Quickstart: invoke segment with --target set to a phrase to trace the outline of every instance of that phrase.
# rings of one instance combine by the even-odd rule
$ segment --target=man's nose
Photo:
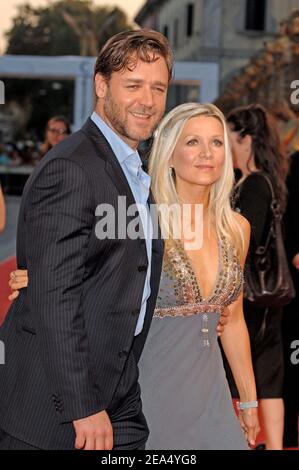
[[[148,108],[149,108],[153,107],[154,103],[154,99],[153,92],[150,88],[144,88],[141,92],[140,103]]]

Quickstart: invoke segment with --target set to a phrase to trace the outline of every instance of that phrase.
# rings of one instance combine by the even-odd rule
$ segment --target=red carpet
[[[8,297],[10,294],[10,289],[8,285],[9,277],[10,272],[16,268],[16,260],[14,256],[3,263],[0,264],[0,324],[1,324],[11,303],[8,299]]]

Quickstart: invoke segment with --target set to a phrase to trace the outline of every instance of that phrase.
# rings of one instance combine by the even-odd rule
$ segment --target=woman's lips
[[[208,170],[213,169],[213,166],[209,165],[196,165],[196,168],[203,170]]]

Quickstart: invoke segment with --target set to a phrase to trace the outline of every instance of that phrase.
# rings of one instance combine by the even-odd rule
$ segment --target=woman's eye
[[[197,139],[192,139],[188,141],[187,144],[189,146],[195,145],[197,143]]]
[[[219,139],[214,139],[213,143],[218,147],[222,146],[223,145],[223,141]]]

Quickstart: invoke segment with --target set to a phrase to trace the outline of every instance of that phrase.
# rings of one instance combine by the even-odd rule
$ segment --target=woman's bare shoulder
[[[250,235],[251,227],[249,222],[243,215],[238,212],[234,211],[234,215],[238,223],[241,227],[244,233],[244,235]]]
[[[241,257],[241,263],[243,267],[248,253],[248,252],[250,240],[251,228],[249,221],[243,216],[239,213],[238,212],[234,212],[234,214],[239,225],[240,226],[243,233],[243,238],[244,242],[243,247],[243,254]]]

